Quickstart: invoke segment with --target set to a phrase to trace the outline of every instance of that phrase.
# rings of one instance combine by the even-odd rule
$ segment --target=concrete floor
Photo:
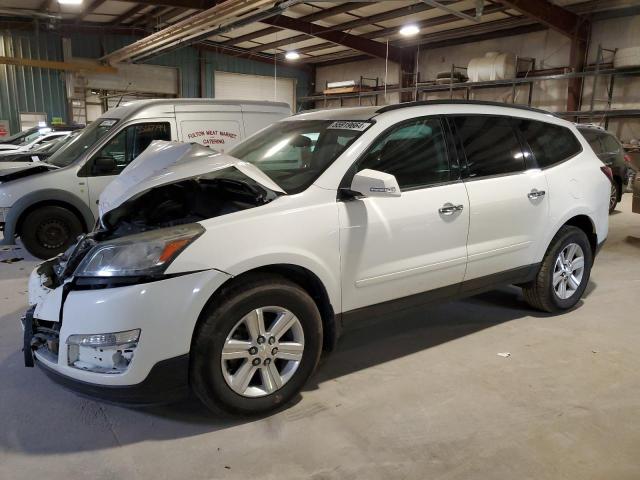
[[[617,213],[611,216],[610,238],[595,265],[587,295],[574,311],[553,318],[530,310],[523,302],[518,289],[510,288],[462,301],[380,319],[346,334],[335,354],[327,357],[297,403],[286,410],[264,419],[233,420],[211,417],[195,400],[168,407],[140,410],[123,408],[83,399],[50,382],[39,370],[22,367],[21,334],[17,319],[25,308],[25,279],[35,262],[27,259],[11,264],[0,263],[0,479],[117,479],[308,478],[551,479],[640,479],[640,331],[638,295],[640,291],[640,215],[631,214],[628,194]],[[0,259],[25,256],[19,251],[0,252]],[[497,352],[511,352],[509,358],[498,357]]]

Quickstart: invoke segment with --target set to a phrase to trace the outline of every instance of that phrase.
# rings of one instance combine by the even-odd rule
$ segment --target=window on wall
[[[465,154],[470,177],[474,178],[519,172],[526,169],[523,153],[519,141],[513,128],[509,117],[486,115],[453,116],[453,120]]]
[[[527,142],[539,167],[544,168],[561,162],[579,153],[582,149],[580,143],[570,130],[561,126],[538,121],[521,119],[523,120],[515,120],[518,128]]]
[[[441,123],[438,118],[419,118],[399,125],[377,139],[362,161],[357,165],[357,172],[366,169],[373,169],[394,175],[401,189],[417,188],[448,181],[450,177],[450,169],[445,138]]]
[[[47,121],[47,114],[38,112],[20,112],[19,117],[20,122],[20,126],[21,132],[33,127],[44,126]]]

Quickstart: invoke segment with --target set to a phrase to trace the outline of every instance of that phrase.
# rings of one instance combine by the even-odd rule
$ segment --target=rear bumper
[[[157,362],[152,368],[148,376],[140,383],[133,385],[100,385],[78,380],[62,374],[36,358],[36,363],[51,379],[65,387],[81,395],[111,403],[141,406],[156,405],[170,403],[186,398],[189,392],[188,372],[189,368],[189,355],[187,354]]]

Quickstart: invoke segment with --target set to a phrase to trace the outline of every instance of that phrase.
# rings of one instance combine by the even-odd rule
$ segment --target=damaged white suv
[[[313,112],[290,117],[259,132],[224,155],[196,145],[154,142],[101,195],[99,226],[63,255],[41,264],[30,276],[30,308],[23,320],[26,365],[36,363],[57,380],[80,391],[109,400],[141,404],[174,400],[191,388],[207,406],[243,414],[269,411],[296,396],[312,373],[323,350],[333,349],[343,324],[364,315],[473,294],[509,283],[522,286],[525,299],[536,308],[555,313],[575,306],[586,289],[594,256],[607,236],[610,182],[605,168],[572,124],[538,110],[484,103],[446,101]]]

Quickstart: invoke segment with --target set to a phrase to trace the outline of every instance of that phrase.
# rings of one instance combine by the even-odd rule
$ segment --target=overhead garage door
[[[283,77],[277,78],[274,86],[274,78],[270,76],[239,74],[226,72],[216,71],[214,77],[215,99],[231,99],[250,100],[273,101],[285,102],[295,111],[295,79]]]

